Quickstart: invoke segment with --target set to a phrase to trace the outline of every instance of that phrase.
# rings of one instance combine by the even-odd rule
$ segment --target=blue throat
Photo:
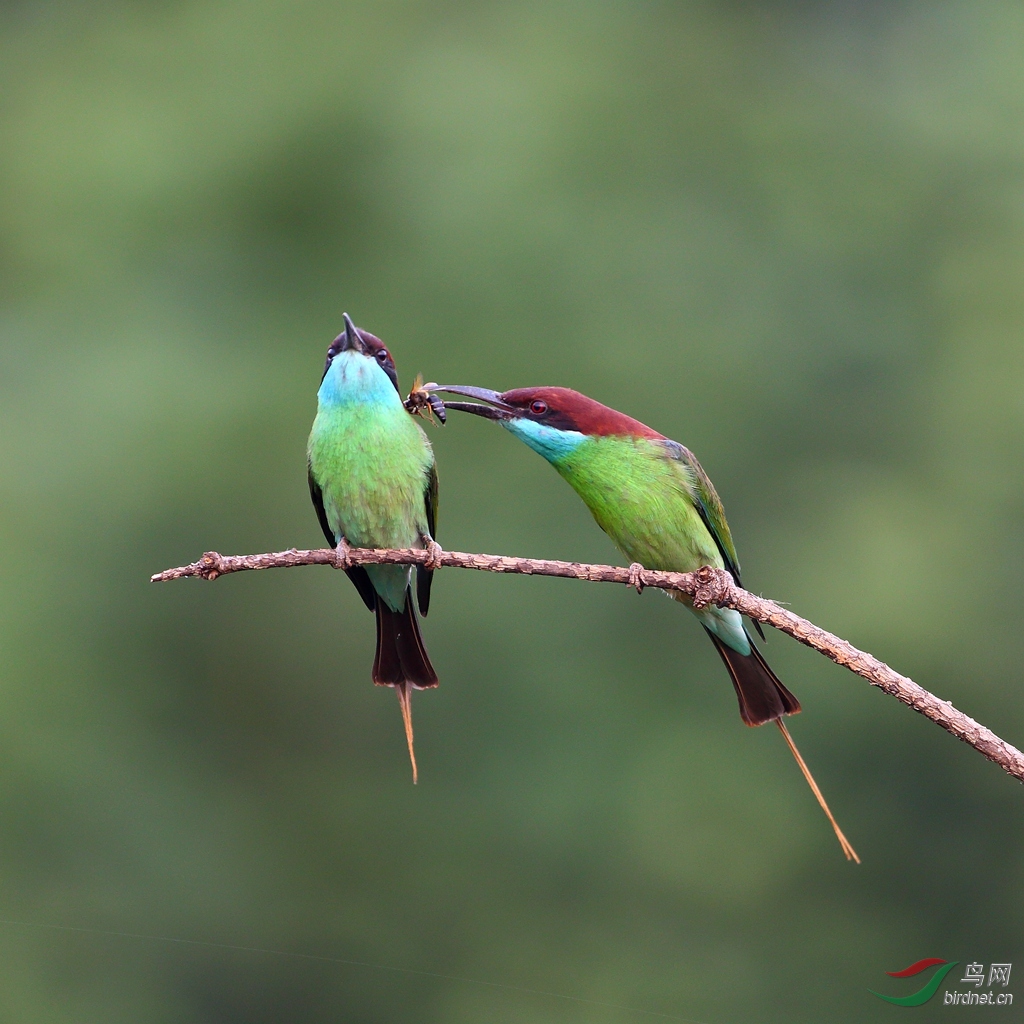
[[[567,457],[589,438],[586,434],[576,431],[562,430],[543,425],[525,417],[515,417],[500,421],[504,427],[521,439],[526,445],[552,463],[556,463]]]
[[[366,403],[388,407],[403,408],[402,400],[388,375],[374,359],[350,349],[335,356],[318,390],[318,401],[321,407],[344,405],[352,403]]]

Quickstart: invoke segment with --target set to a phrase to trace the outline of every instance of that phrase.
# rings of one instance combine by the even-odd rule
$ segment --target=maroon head
[[[334,359],[342,352],[353,351],[374,360],[389,378],[398,392],[399,388],[396,368],[393,358],[381,339],[355,326],[348,314],[344,312],[345,331],[335,338],[328,349],[322,380],[326,375]]]
[[[438,386],[431,386],[431,391],[442,391],[472,398],[478,402],[445,402],[446,408],[468,412],[511,425],[514,420],[527,421],[554,431],[573,432],[591,436],[622,435],[664,440],[662,435],[639,421],[606,406],[576,391],[561,387],[546,386],[514,389],[500,393],[486,389],[467,386]]]

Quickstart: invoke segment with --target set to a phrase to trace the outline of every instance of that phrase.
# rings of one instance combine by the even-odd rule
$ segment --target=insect
[[[437,388],[436,384],[430,383],[424,384],[421,374],[416,377],[411,390],[404,404],[409,413],[425,418],[433,423],[436,419],[443,426],[446,421],[445,403],[439,396],[431,392],[430,388]]]

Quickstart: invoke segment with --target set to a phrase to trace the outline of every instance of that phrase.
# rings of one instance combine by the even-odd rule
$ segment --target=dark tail
[[[377,647],[372,672],[373,681],[378,685],[394,686],[409,685],[418,690],[438,686],[438,678],[430,662],[420,634],[411,592],[407,590],[404,611],[393,612],[378,595],[376,602]]]
[[[414,751],[410,687],[416,689],[432,688],[438,685],[438,678],[430,662],[419,631],[411,590],[407,589],[404,609],[400,612],[393,612],[378,595],[375,604],[377,635],[377,646],[372,672],[374,684],[395,687],[401,707],[412,769],[414,784],[418,776]]]
[[[751,654],[743,655],[729,647],[705,627],[728,670],[738,698],[741,717],[748,726],[758,726],[785,716],[797,713],[801,710],[799,702],[777,678],[751,640]]]

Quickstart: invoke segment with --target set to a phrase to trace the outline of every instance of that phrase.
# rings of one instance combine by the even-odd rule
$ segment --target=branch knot
[[[696,584],[696,588],[693,595],[693,607],[699,611],[713,604],[719,605],[727,599],[731,592],[734,585],[731,575],[725,570],[710,566],[703,566],[693,574]]]
[[[221,556],[218,552],[210,551],[205,553],[197,565],[198,574],[204,579],[210,581],[215,580],[221,573]]]

